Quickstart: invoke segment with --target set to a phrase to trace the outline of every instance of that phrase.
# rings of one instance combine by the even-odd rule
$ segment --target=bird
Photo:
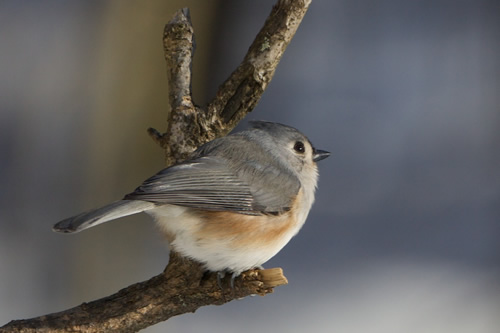
[[[278,253],[303,226],[314,201],[318,178],[317,162],[326,158],[331,154],[327,151],[316,149],[305,135],[295,128],[279,123],[263,121],[252,121],[248,129],[215,139],[199,147],[184,161],[164,169],[146,180],[136,189],[119,200],[99,208],[85,212],[63,220],[54,225],[53,230],[62,233],[75,233],[100,224],[126,216],[143,212],[150,215],[166,238],[171,248],[182,256],[187,257],[201,263],[206,271],[218,273],[218,279],[228,273],[232,274],[231,284],[244,271],[259,267]]]

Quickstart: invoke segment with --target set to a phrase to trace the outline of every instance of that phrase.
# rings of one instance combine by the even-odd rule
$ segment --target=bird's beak
[[[315,149],[313,153],[313,161],[316,162],[317,162],[326,158],[329,156],[330,156],[330,152],[322,150],[317,150]]]

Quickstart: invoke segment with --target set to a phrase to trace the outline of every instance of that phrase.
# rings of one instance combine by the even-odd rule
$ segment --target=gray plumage
[[[165,204],[182,206],[200,210],[217,211],[227,211],[251,215],[271,214],[276,215],[289,210],[300,188],[299,174],[302,160],[294,158],[288,147],[291,141],[309,141],[306,137],[294,128],[279,124],[253,121],[251,129],[214,140],[202,146],[193,153],[189,159],[181,163],[165,169],[148,179],[133,192],[125,196],[124,199],[98,209],[63,220],[54,226],[54,230],[60,232],[76,232],[110,220],[152,209]],[[275,147],[284,147],[277,151]]]
[[[58,232],[69,233],[77,232],[102,223],[112,220],[141,212],[149,209],[154,208],[154,204],[149,202],[143,201],[120,200],[97,209],[85,212],[61,221],[54,225],[53,230]]]

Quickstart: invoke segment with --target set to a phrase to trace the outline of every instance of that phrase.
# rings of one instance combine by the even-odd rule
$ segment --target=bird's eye
[[[299,141],[297,141],[296,143],[295,141],[294,147],[293,147],[296,152],[303,154],[305,151],[305,147],[303,142]]]

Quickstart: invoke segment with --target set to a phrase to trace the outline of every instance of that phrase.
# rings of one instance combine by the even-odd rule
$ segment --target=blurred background
[[[282,266],[290,284],[276,289],[273,295],[243,299],[218,307],[206,307],[149,328],[145,332],[183,331],[248,332],[305,332],[457,332],[494,333],[500,326],[500,9],[498,1],[457,0],[409,1],[314,0],[258,107],[247,118],[282,122],[300,128],[319,148],[333,152],[330,158],[320,163],[320,180],[316,203],[303,230],[266,267]],[[135,282],[146,280],[162,271],[168,260],[167,246],[146,215],[137,215],[69,236],[52,233],[51,226],[60,219],[120,198],[164,166],[163,151],[145,134],[148,127],[166,130],[167,86],[162,43],[163,25],[182,7],[190,7],[197,43],[194,65],[194,99],[200,106],[208,102],[224,79],[238,65],[275,1],[117,1],[5,1],[0,1],[0,249],[0,324],[58,311],[108,295]]]

